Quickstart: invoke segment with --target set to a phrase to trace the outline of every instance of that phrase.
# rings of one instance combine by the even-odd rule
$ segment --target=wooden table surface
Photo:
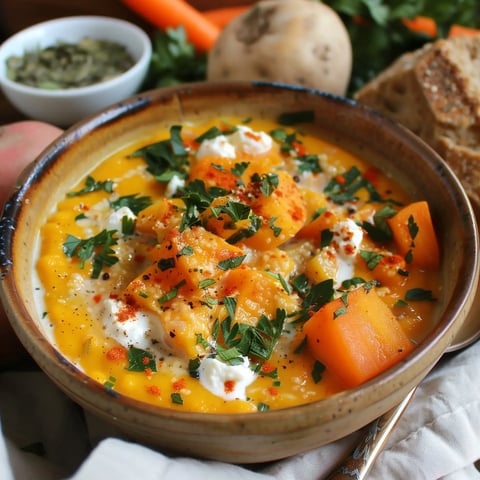
[[[120,0],[84,0],[73,2],[62,0],[0,0],[0,42],[22,29],[39,22],[60,17],[74,15],[106,15],[128,20],[138,25],[151,35],[156,29],[128,9]],[[15,109],[0,92],[0,125],[24,119],[24,116]],[[250,4],[253,0],[190,0],[191,4],[200,10],[205,10],[222,6]]]

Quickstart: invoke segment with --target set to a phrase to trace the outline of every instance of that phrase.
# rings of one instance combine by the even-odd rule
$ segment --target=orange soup
[[[114,153],[70,190],[41,230],[37,272],[42,285],[41,308],[60,352],[107,389],[159,406],[202,412],[257,412],[307,403],[364,383],[404,358],[431,328],[438,285],[439,251],[427,204],[421,201],[412,202],[394,182],[364,160],[300,127],[261,119],[221,118],[202,125],[175,125],[151,138]]]

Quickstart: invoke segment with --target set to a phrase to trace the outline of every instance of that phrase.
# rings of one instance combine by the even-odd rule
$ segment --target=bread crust
[[[430,43],[415,51],[404,54],[355,94],[355,99],[404,125],[431,145],[451,167],[472,199],[480,204],[480,34],[473,36],[459,36]]]

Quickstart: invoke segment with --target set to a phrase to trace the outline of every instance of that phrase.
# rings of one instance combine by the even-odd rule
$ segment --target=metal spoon
[[[366,479],[376,459],[382,450],[399,419],[413,397],[416,389],[416,387],[408,393],[401,403],[384,414],[363,428],[361,438],[359,442],[352,451],[324,480],[340,480],[344,479],[353,480],[362,480]],[[462,349],[472,344],[480,338],[480,291],[476,295],[472,309],[464,324],[455,339],[445,352],[448,353]]]

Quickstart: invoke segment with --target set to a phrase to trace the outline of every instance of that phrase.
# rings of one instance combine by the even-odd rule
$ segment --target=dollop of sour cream
[[[197,152],[197,160],[207,156],[215,156],[225,158],[236,158],[238,152],[242,152],[251,155],[260,155],[266,153],[272,148],[273,140],[271,136],[264,132],[259,131],[255,131],[248,127],[244,126],[238,126],[234,133],[226,135],[219,135],[211,139],[207,139],[202,142]]]
[[[116,230],[120,232],[122,231],[122,223],[124,216],[131,220],[136,220],[136,215],[132,212],[130,208],[124,206],[119,208],[113,212],[111,214],[108,218],[106,224],[106,228],[109,230]]]
[[[108,299],[103,302],[103,311],[101,316],[105,330],[106,335],[113,339],[126,348],[133,347],[145,350],[152,350],[157,343],[162,340],[164,333],[160,323],[155,316],[139,310],[131,311],[127,305],[119,300]]]
[[[243,363],[236,365],[229,365],[213,357],[207,357],[201,361],[200,366],[198,371],[200,384],[213,394],[227,401],[237,399],[242,400],[246,400],[246,389],[256,378],[256,374],[250,369],[250,365],[248,357],[242,357]]]
[[[337,273],[335,279],[335,283],[337,287],[344,281],[353,277],[354,273],[355,259],[360,248],[363,238],[363,230],[351,219],[347,219],[334,225],[332,229],[333,237],[331,245],[335,252],[337,263]]]

